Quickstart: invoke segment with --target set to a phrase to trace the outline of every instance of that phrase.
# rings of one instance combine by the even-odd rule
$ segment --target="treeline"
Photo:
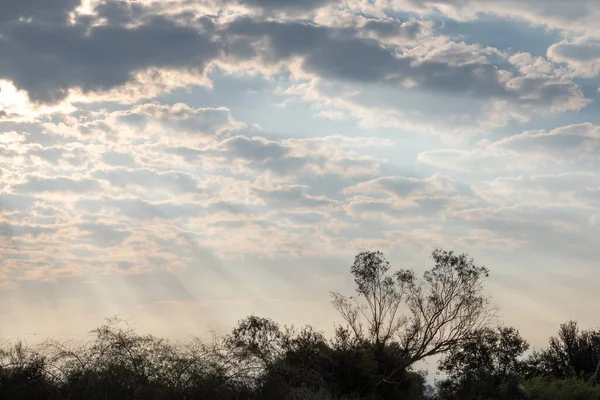
[[[121,321],[112,319],[94,331],[95,340],[84,343],[50,341],[31,347],[18,343],[4,345],[0,352],[0,399],[62,400],[167,399],[278,399],[305,400],[402,399],[407,400],[600,399],[600,330],[579,330],[575,321],[563,324],[544,350],[530,352],[528,344],[515,328],[495,325],[494,309],[483,287],[489,271],[464,254],[437,250],[432,253],[433,267],[418,278],[411,270],[393,270],[380,252],[365,252],[357,255],[351,269],[356,286],[354,296],[332,293],[332,303],[342,319],[331,339],[309,326],[298,329],[280,325],[269,319],[251,316],[239,322],[230,334],[207,341],[197,339],[184,343],[174,342],[148,335],[139,335]],[[428,386],[426,373],[417,369],[420,361],[439,356],[438,369],[445,377]]]

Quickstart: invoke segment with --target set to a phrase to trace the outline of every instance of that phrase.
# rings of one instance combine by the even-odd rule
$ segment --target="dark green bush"
[[[552,380],[545,378],[535,378],[524,382],[524,386],[528,394],[530,400],[600,400],[600,387],[588,383],[582,380],[576,379],[566,379]]]

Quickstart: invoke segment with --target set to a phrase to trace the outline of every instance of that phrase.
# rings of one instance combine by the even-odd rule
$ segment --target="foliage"
[[[528,399],[533,400],[600,400],[600,387],[591,384],[582,380],[574,379],[560,379],[550,380],[552,379],[538,377],[531,380],[526,381],[524,385],[529,396]]]
[[[418,280],[411,270],[392,271],[381,252],[365,252],[357,255],[351,269],[355,281],[357,297],[333,294],[333,304],[346,324],[337,327],[331,339],[309,326],[299,328],[282,326],[267,318],[250,316],[240,321],[230,334],[207,341],[193,339],[185,343],[176,343],[149,335],[139,335],[124,321],[114,318],[93,331],[95,339],[88,343],[49,341],[31,348],[20,342],[0,346],[0,399],[77,400],[142,399],[146,400],[197,399],[250,400],[266,399],[305,400],[433,400],[600,399],[600,386],[596,386],[600,362],[600,331],[579,329],[574,321],[561,325],[557,336],[550,338],[548,347],[523,360],[528,344],[513,327],[491,327],[492,307],[483,292],[483,281],[488,275],[487,269],[478,266],[466,255],[436,249],[431,256],[435,265]],[[426,374],[414,370],[415,362],[434,355],[441,355],[439,370],[447,376],[434,389],[426,385]]]
[[[534,374],[540,374],[544,376],[561,379],[572,378],[579,378],[597,381],[600,367],[600,331],[594,330],[586,330],[580,331],[575,321],[568,321],[560,326],[558,335],[550,338],[548,348],[534,354],[531,360],[531,365],[534,370]]]
[[[45,358],[28,348],[22,342],[18,342],[6,349],[0,350],[0,399],[15,399],[24,398],[37,399],[48,398],[54,389],[52,383],[48,378],[46,371],[47,366]]]
[[[422,280],[417,280],[413,271],[401,270],[389,274],[390,266],[381,252],[364,252],[357,255],[351,270],[356,286],[357,297],[333,293],[333,304],[348,325],[356,340],[371,346],[377,365],[378,385],[398,385],[409,368],[422,359],[446,352],[470,338],[476,330],[487,325],[493,315],[489,301],[482,293],[482,282],[489,275],[486,268],[475,265],[473,259],[464,254],[458,255],[452,252],[438,249],[432,253],[434,267],[424,273]]]
[[[525,369],[525,364],[521,357],[530,345],[519,335],[517,330],[511,327],[498,327],[494,329],[486,327],[475,332],[473,336],[458,346],[450,350],[447,355],[440,360],[439,369],[449,377],[439,384],[441,397],[445,399],[465,399],[494,398],[515,399],[524,397],[522,391],[519,380]]]

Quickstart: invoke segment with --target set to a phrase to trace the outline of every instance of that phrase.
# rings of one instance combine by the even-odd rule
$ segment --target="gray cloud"
[[[91,27],[89,19],[83,19],[74,25],[68,25],[65,20],[35,20],[29,24],[15,22],[4,24],[0,30],[3,39],[0,43],[0,52],[3,56],[0,62],[0,76],[12,80],[18,88],[26,90],[33,101],[48,103],[55,102],[65,97],[71,88],[78,88],[86,92],[109,89],[123,84],[130,80],[132,73],[151,67],[189,68],[202,71],[207,62],[217,56],[219,50],[207,34],[192,28],[181,26],[163,17],[154,16],[138,26],[131,28],[114,24],[109,20],[107,25]],[[52,0],[45,8],[51,9],[58,3]],[[31,7],[43,1],[27,1]],[[4,13],[4,4],[0,9],[0,15]]]
[[[291,221],[296,224],[303,226],[313,226],[316,224],[322,223],[328,219],[328,214],[319,212],[297,212],[291,211],[289,212],[281,212],[276,215],[277,218],[287,219]]]
[[[4,1],[0,7],[0,22],[5,22],[16,21],[20,19],[32,19],[36,22],[41,21],[49,21],[61,23],[65,21],[68,13],[82,2],[79,0],[20,0],[16,1]]]
[[[141,105],[135,106],[128,110],[115,113],[117,122],[126,124],[142,130],[152,123],[157,123],[163,126],[166,130],[162,133],[164,136],[177,135],[184,133],[193,135],[208,136],[215,135],[227,129],[235,129],[242,124],[235,124],[228,109],[223,107],[217,108],[201,108],[195,109],[183,103],[179,103],[172,105],[164,105],[157,103],[147,103]]]
[[[388,218],[407,221],[434,217],[449,207],[452,199],[437,197],[422,197],[413,199],[410,203],[402,204],[396,204],[388,200],[367,199],[350,201],[348,205],[348,214],[354,217],[364,219],[379,219],[386,222]]]
[[[406,111],[399,99],[410,93],[435,96],[447,96],[447,101],[458,96],[464,104],[466,99],[482,99],[486,101],[501,101],[505,110],[499,109],[497,104],[491,105],[490,110],[497,108],[493,115],[478,116],[487,121],[477,121],[478,115],[469,116],[469,123],[473,124],[473,120],[491,126],[503,126],[510,118],[528,119],[531,114],[556,112],[581,109],[589,103],[579,85],[565,78],[559,78],[551,74],[535,75],[516,70],[508,61],[505,55],[492,49],[446,41],[427,42],[414,48],[404,48],[384,46],[377,40],[359,37],[356,30],[349,28],[336,28],[291,21],[282,22],[257,20],[249,18],[238,18],[224,28],[224,36],[229,44],[228,53],[241,59],[257,59],[266,64],[299,59],[304,70],[321,78],[325,83],[315,87],[320,97],[327,98],[331,104],[337,97],[345,103],[349,101],[360,106],[370,100],[362,95],[370,86],[396,90],[394,95],[388,100],[377,97],[375,101],[381,103],[378,107],[371,107],[376,111],[380,109]],[[349,98],[344,94],[328,94],[323,88],[335,84],[353,86],[358,93]],[[469,113],[483,113],[487,108],[470,104]],[[427,104],[418,104],[416,115],[432,110],[422,108]],[[446,118],[454,124],[461,122],[454,117]],[[452,109],[452,105],[444,105],[443,109]],[[400,120],[406,119],[404,115],[396,117]],[[408,104],[408,109],[413,108],[416,104]],[[351,117],[355,110],[350,108],[349,113]],[[377,124],[377,118],[369,124]]]
[[[233,161],[241,159],[248,162],[248,167],[257,170],[268,170],[279,175],[286,175],[296,173],[306,166],[312,163],[318,162],[317,157],[306,155],[302,156],[292,155],[293,147],[284,144],[280,142],[266,140],[265,138],[257,137],[250,138],[243,136],[236,136],[225,140],[221,143],[221,147],[225,152],[225,157],[229,160]]]
[[[198,149],[185,147],[181,146],[178,147],[168,147],[164,149],[165,154],[170,154],[178,156],[182,158],[187,162],[191,164],[197,162],[204,153],[203,151]]]
[[[556,62],[565,64],[577,75],[585,77],[592,77],[600,74],[600,38],[584,36],[571,41],[562,41],[549,47],[547,52],[548,58]]]
[[[545,24],[549,26],[570,29],[578,31],[584,27],[595,30],[594,22],[598,15],[597,1],[593,0],[572,0],[568,1],[562,0],[496,0],[492,1],[482,0],[395,0],[393,4],[397,10],[408,9],[419,13],[426,14],[433,12],[445,12],[452,16],[459,15],[475,19],[479,15],[484,13],[527,20],[536,24]],[[443,9],[440,5],[444,5]]]
[[[277,205],[283,207],[300,207],[315,208],[336,206],[337,202],[324,196],[313,196],[308,193],[310,188],[306,186],[296,185],[287,185],[281,187],[269,190],[261,189],[254,189],[254,192],[264,200],[271,204]]]
[[[600,251],[595,243],[599,230],[599,224],[590,224],[590,209],[586,207],[580,209],[572,204],[518,204],[514,206],[496,208],[492,207],[467,209],[446,215],[456,230],[461,226],[489,230],[503,237],[508,237],[522,241],[527,244],[530,251],[534,249],[546,253],[572,257],[578,260],[593,260],[600,257]]]
[[[225,3],[232,2],[271,11],[276,10],[310,10],[318,8],[335,2],[332,0],[243,0],[245,1],[237,0],[225,0]]]
[[[224,213],[235,215],[242,215],[247,214],[251,211],[250,207],[244,204],[238,204],[226,201],[216,201],[218,202],[213,202],[208,206],[207,211],[211,212]]]
[[[162,172],[158,172],[148,169],[136,169],[114,168],[107,170],[100,170],[94,171],[91,175],[97,179],[107,180],[112,185],[117,187],[138,186],[155,190],[164,190],[176,193],[195,193],[199,191],[198,186],[198,181],[192,176],[188,174],[174,171]]]
[[[266,54],[260,54],[268,61],[278,61],[294,56],[305,56],[303,66],[307,70],[325,78],[346,80],[351,82],[400,84],[403,79],[412,79],[425,88],[434,90],[488,96],[501,96],[514,97],[501,81],[497,66],[486,63],[467,63],[460,65],[452,65],[442,60],[420,60],[409,55],[397,56],[374,41],[355,37],[351,31],[295,22],[284,23],[255,21],[249,18],[238,18],[225,29],[227,34],[257,39],[268,38],[271,47]]]
[[[42,234],[51,233],[57,232],[55,228],[39,226],[20,224],[15,224],[4,222],[0,222],[0,237],[11,238],[28,236],[37,237]]]
[[[370,31],[383,38],[400,37],[410,39],[415,39],[418,35],[424,31],[423,23],[419,21],[411,21],[403,22],[395,20],[369,20],[360,28]]]
[[[380,178],[376,179],[374,183],[380,186],[385,190],[393,193],[399,197],[405,197],[410,194],[416,190],[421,189],[427,186],[427,183],[424,181],[412,178],[400,177],[387,177],[385,178]]]
[[[360,38],[360,31],[353,28],[335,28],[293,21],[279,22],[240,17],[225,25],[209,24],[211,32],[204,31],[202,27],[184,26],[164,17],[153,15],[153,8],[137,5],[109,2],[96,11],[108,21],[105,25],[91,27],[92,20],[81,18],[75,26],[58,23],[30,24],[10,23],[0,32],[5,39],[0,44],[0,52],[6,55],[0,63],[0,75],[12,80],[18,87],[27,91],[33,100],[45,102],[54,102],[64,97],[70,88],[79,88],[86,92],[110,89],[124,84],[131,79],[133,73],[151,67],[203,70],[207,63],[224,54],[240,59],[259,58],[268,63],[286,60],[299,55],[306,71],[334,81],[402,86],[408,83],[429,92],[480,98],[499,98],[511,101],[547,105],[565,104],[564,109],[582,108],[585,104],[581,89],[570,81],[558,81],[549,77],[518,77],[509,84],[507,77],[513,73],[492,59],[499,56],[482,49],[467,48],[459,51],[463,44],[439,44],[427,54],[418,54],[409,49],[391,49],[372,39]],[[363,29],[385,36],[393,34],[416,35],[420,29],[418,23],[397,24],[371,20]],[[327,3],[323,1],[288,1],[254,0],[253,5],[269,9],[275,7],[308,9]],[[170,115],[176,129],[190,130],[189,121],[182,122]],[[128,22],[137,22],[135,29],[124,25]],[[263,46],[265,37],[270,46]]]
[[[291,149],[277,142],[270,142],[262,138],[250,138],[242,136],[237,136],[223,141],[222,146],[234,157],[239,157],[256,162],[264,162],[273,159],[280,159],[289,154]]]
[[[145,221],[159,219],[173,219],[195,217],[203,215],[205,211],[201,205],[192,203],[156,202],[150,202],[140,199],[84,199],[77,201],[75,207],[79,210],[86,211],[90,213],[97,213],[103,210],[115,210],[121,215],[137,220]]]
[[[125,239],[131,236],[131,232],[125,231],[121,229],[116,229],[116,226],[99,223],[83,223],[76,226],[83,231],[88,232],[88,234],[83,236],[84,240],[88,240],[100,247],[105,248],[114,247],[122,244]]]
[[[592,173],[582,173],[571,172],[567,173],[536,175],[524,175],[517,177],[505,177],[497,178],[487,183],[489,195],[509,197],[512,199],[525,201],[534,196],[538,201],[546,197],[546,201],[550,202],[571,204],[579,206],[585,204],[592,207],[600,204],[600,198],[594,196],[600,188],[600,176]]]
[[[94,180],[84,178],[82,179],[74,179],[62,176],[47,178],[36,176],[28,176],[26,182],[14,185],[13,184],[13,189],[18,192],[27,193],[60,192],[86,193],[100,189],[100,185]]]
[[[35,155],[40,158],[45,160],[53,164],[58,164],[59,160],[62,158],[66,151],[65,148],[55,147],[40,149],[29,152],[29,154]]]
[[[600,128],[590,123],[582,123],[584,124],[570,125],[557,128],[551,131],[531,131],[509,137],[494,143],[489,147],[493,150],[508,150],[516,154],[529,155],[533,155],[540,159],[553,160],[559,162],[580,160],[584,157],[594,155],[600,148],[600,141],[598,138],[600,134]]]
[[[112,166],[135,167],[136,163],[134,159],[130,154],[114,151],[108,151],[103,154],[102,158],[105,163]]]
[[[448,169],[467,172],[494,172],[515,170],[521,168],[531,169],[546,165],[539,162],[549,162],[557,164],[571,163],[580,164],[587,160],[598,160],[598,152],[600,148],[600,128],[590,122],[559,127],[549,131],[541,130],[524,132],[520,134],[510,136],[474,149],[438,149],[421,152],[418,156],[419,162],[429,164]]]
[[[22,212],[28,210],[33,206],[35,199],[29,196],[17,195],[9,193],[0,192],[0,212],[16,212],[14,211]]]
[[[410,200],[414,201],[418,199],[444,197],[448,199],[457,196],[471,196],[474,194],[469,184],[454,179],[443,175],[437,174],[426,178],[420,178],[401,176],[395,176],[383,177],[360,182],[355,185],[345,189],[345,193],[355,193],[371,197],[377,197],[381,195],[388,198],[391,193],[393,199]]]
[[[585,61],[589,62],[600,58],[600,46],[598,42],[592,42],[583,44],[567,43],[559,43],[552,46],[549,50],[553,56],[559,57],[576,61]]]

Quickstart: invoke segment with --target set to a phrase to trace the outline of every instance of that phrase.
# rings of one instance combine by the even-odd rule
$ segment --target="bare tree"
[[[382,378],[383,382],[393,383],[398,374],[420,360],[444,352],[470,338],[475,331],[488,325],[494,313],[488,298],[482,295],[484,278],[488,277],[488,269],[474,265],[474,260],[465,254],[458,255],[452,252],[438,249],[431,254],[435,265],[431,270],[425,272],[421,280],[417,280],[411,270],[400,270],[390,274],[390,266],[381,252],[364,252],[357,255],[351,269],[356,285],[357,297],[348,297],[333,292],[333,304],[357,338],[373,345],[376,350],[393,343],[404,353],[405,362],[390,371]]]
[[[411,271],[398,271],[390,276],[388,273],[390,266],[381,252],[363,252],[357,255],[350,271],[354,276],[358,297],[351,296],[347,297],[336,292],[332,293],[334,306],[351,328],[357,339],[369,341],[378,346],[385,346],[407,324],[407,319],[399,315],[400,307],[405,299],[405,295],[409,290],[414,281],[414,276]],[[363,323],[367,323],[367,333],[363,329]]]

